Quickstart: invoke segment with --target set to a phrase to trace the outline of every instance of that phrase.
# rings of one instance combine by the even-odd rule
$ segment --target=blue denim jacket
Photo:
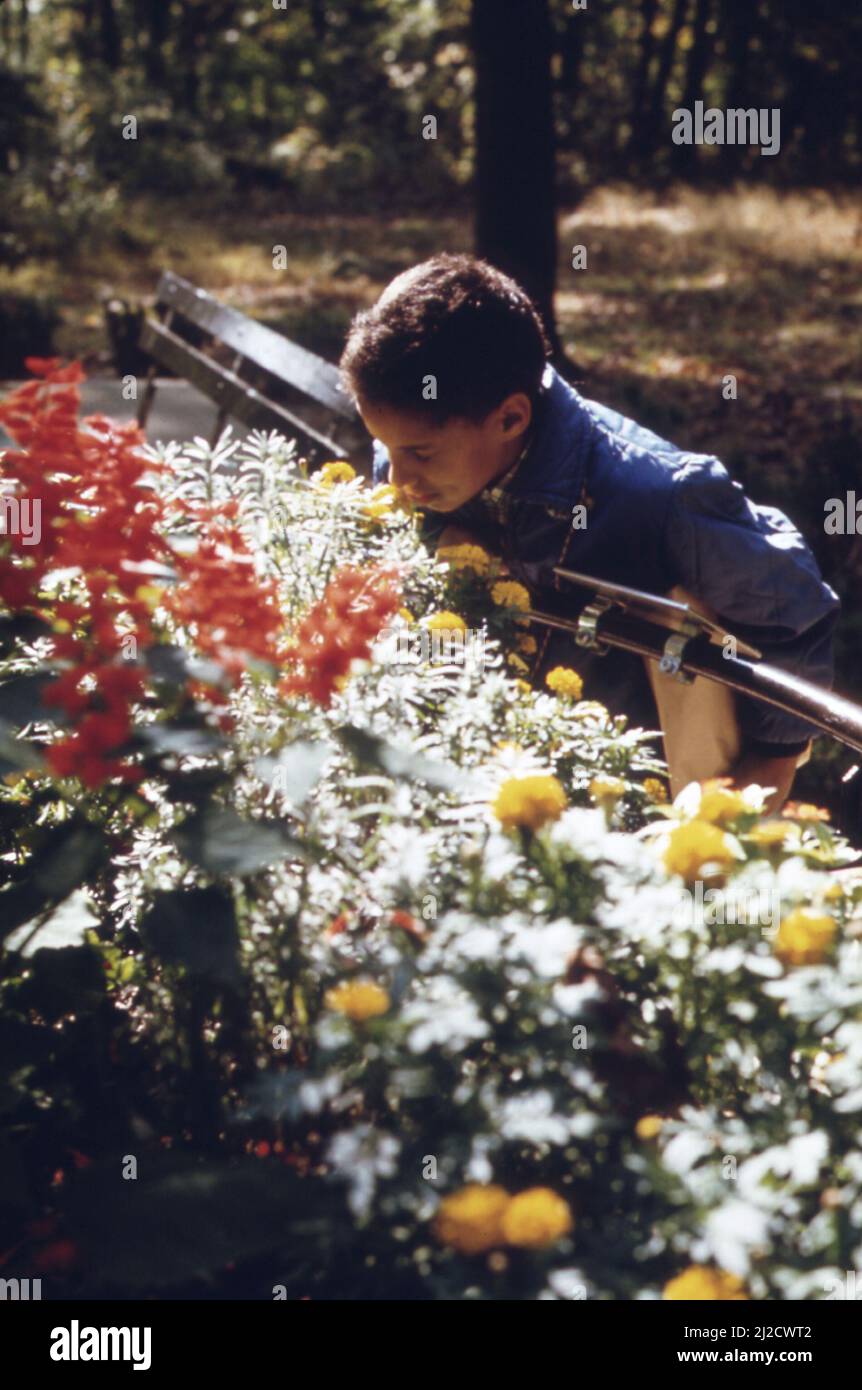
[[[538,397],[532,444],[507,489],[504,523],[490,517],[478,497],[449,514],[427,512],[423,532],[430,542],[449,523],[466,528],[505,559],[513,575],[529,588],[535,605],[558,614],[577,615],[586,597],[552,575],[555,564],[662,595],[679,584],[714,608],[732,633],[761,649],[765,661],[829,688],[833,678],[832,633],[841,603],[822,577],[812,552],[792,522],[777,508],[753,504],[716,458],[684,451],[619,413],[581,396],[548,364]],[[536,678],[553,664],[568,664],[584,672],[586,693],[647,727],[656,727],[655,709],[640,659],[617,651],[597,661],[562,633],[543,641],[532,673]],[[736,697],[746,749],[776,756],[801,751],[817,730],[803,720],[749,698]],[[374,480],[386,481],[390,465],[383,445],[374,440]],[[581,503],[588,509],[585,529],[573,529],[573,509]]]

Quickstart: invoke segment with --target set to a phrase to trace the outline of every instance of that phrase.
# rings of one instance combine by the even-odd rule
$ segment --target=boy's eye
[[[411,449],[409,452],[417,461],[426,462],[430,460],[430,455],[415,449]]]

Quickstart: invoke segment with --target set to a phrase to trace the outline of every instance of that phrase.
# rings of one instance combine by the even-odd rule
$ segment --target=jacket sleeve
[[[692,458],[674,479],[664,541],[675,580],[714,609],[727,624],[729,631],[762,650],[764,661],[828,689],[834,677],[832,635],[840,607],[838,596],[824,581],[811,550],[793,523],[779,509],[752,504],[716,458]],[[806,721],[748,697],[738,697],[738,714],[746,748],[771,757],[799,753],[819,731]]]

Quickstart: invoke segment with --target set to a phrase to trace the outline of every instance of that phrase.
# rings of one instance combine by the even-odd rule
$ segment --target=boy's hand
[[[778,814],[790,795],[799,759],[799,754],[775,758],[754,754],[744,755],[730,771],[736,788],[741,789],[753,783],[765,787],[776,787],[775,791],[765,802],[765,811],[773,815]]]
[[[481,543],[473,534],[458,526],[449,525],[441,532],[438,541],[438,548],[467,544],[480,545]]]

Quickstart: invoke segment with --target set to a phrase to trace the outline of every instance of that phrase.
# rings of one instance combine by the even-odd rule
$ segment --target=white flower
[[[488,1155],[497,1144],[496,1139],[489,1136],[479,1135],[473,1137],[471,1154],[465,1169],[466,1181],[487,1184],[493,1181],[494,1174],[493,1167]]]
[[[588,1297],[588,1287],[586,1278],[581,1270],[574,1268],[552,1271],[548,1276],[549,1294],[539,1294],[540,1298],[550,1297],[566,1300],[582,1300]]]
[[[436,1044],[448,1051],[460,1051],[467,1042],[488,1036],[490,1028],[487,1022],[482,1018],[472,997],[449,977],[439,976],[424,982],[422,995],[408,1002],[402,1011],[402,1019],[410,1028],[408,1045],[412,1053],[421,1053]]]
[[[525,1095],[512,1097],[502,1102],[499,1124],[501,1134],[507,1139],[522,1139],[537,1144],[565,1144],[571,1136],[570,1119],[555,1111],[554,1097],[549,1090],[540,1090]]]
[[[604,1000],[605,993],[600,983],[594,978],[590,978],[578,984],[570,985],[557,984],[552,991],[553,1001],[562,1014],[574,1017],[580,1016],[589,1005]]]
[[[673,1137],[664,1150],[662,1157],[664,1165],[672,1172],[683,1175],[695,1166],[700,1160],[713,1152],[714,1146],[712,1141],[688,1130],[684,1130]]]
[[[733,1199],[724,1203],[710,1213],[706,1220],[704,1234],[706,1242],[714,1259],[724,1269],[741,1277],[747,1274],[750,1267],[752,1251],[767,1244],[769,1227],[769,1215],[748,1202]]]
[[[564,918],[551,923],[542,925],[528,925],[515,932],[505,948],[505,957],[510,960],[526,960],[533,967],[537,974],[546,978],[559,978],[563,973],[569,959],[583,939],[583,930]]]
[[[484,852],[483,871],[484,877],[492,883],[505,882],[521,866],[523,861],[510,836],[494,831],[488,837]]]
[[[328,1102],[340,1094],[342,1083],[340,1077],[334,1072],[317,1081],[309,1080],[304,1081],[300,1084],[298,1093],[300,1101],[305,1110],[312,1112],[320,1112]]]
[[[378,842],[380,860],[385,869],[385,876],[394,881],[402,881],[410,888],[418,891],[427,883],[430,863],[429,838],[427,834],[412,826],[395,823],[387,826],[381,831]],[[409,804],[404,813],[410,814]]]
[[[501,949],[501,937],[499,931],[489,926],[477,926],[454,939],[453,948],[463,960],[492,962],[500,959]]]
[[[374,1194],[378,1177],[392,1177],[397,1169],[396,1161],[401,1149],[400,1141],[393,1136],[382,1133],[369,1124],[360,1124],[347,1131],[342,1131],[334,1135],[328,1144],[325,1155],[327,1161],[338,1174],[347,1180],[349,1187],[348,1203],[355,1216],[361,1220],[367,1216]]]

